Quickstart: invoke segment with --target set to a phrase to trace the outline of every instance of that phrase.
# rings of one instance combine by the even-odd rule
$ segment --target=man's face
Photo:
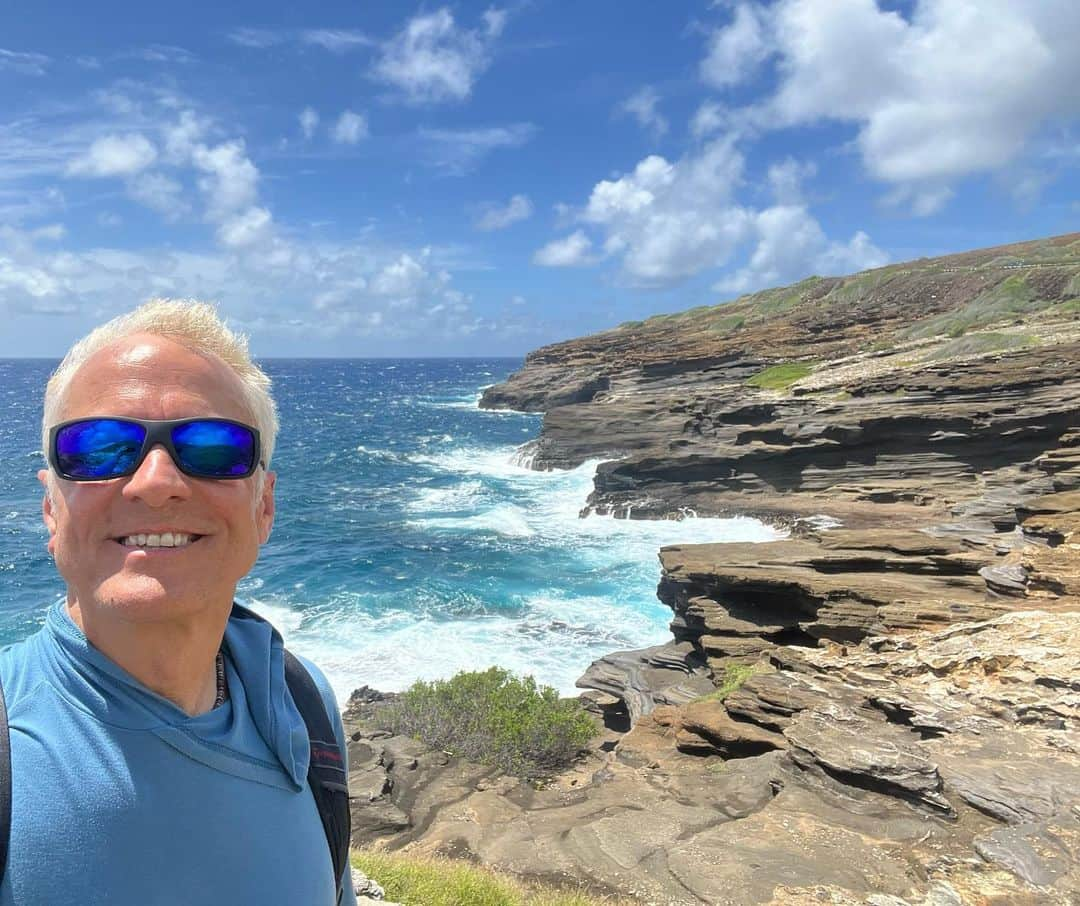
[[[81,610],[104,608],[123,620],[152,621],[182,618],[206,609],[221,610],[231,602],[236,583],[254,566],[260,544],[269,538],[274,513],[273,472],[238,480],[197,479],[182,473],[162,446],[151,448],[135,475],[96,482],[70,482],[52,475],[53,498],[44,501],[44,519],[50,535],[49,548],[68,587],[69,604],[77,601]],[[92,416],[122,416],[153,420],[206,416],[226,417],[250,424],[254,421],[243,403],[241,379],[220,360],[201,356],[170,340],[148,334],[122,339],[96,353],[76,373],[63,404],[60,420]],[[126,536],[168,532],[200,536],[184,547],[135,548],[121,543]],[[50,473],[44,469],[38,475],[44,484]]]

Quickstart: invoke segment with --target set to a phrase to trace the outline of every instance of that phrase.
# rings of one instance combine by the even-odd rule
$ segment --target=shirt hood
[[[309,759],[308,731],[285,682],[282,637],[270,623],[242,605],[234,603],[225,631],[223,646],[229,697],[222,706],[192,718],[172,702],[149,689],[95,648],[71,619],[63,600],[49,609],[42,638],[50,667],[57,672],[56,691],[73,705],[88,712],[100,722],[119,729],[153,734],[185,755],[219,771],[280,788],[298,791],[305,785]]]

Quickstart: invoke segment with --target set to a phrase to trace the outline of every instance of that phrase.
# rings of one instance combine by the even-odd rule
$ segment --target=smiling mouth
[[[141,533],[118,537],[113,539],[117,543],[126,548],[133,550],[159,550],[185,548],[190,546],[205,536],[190,533],[172,532],[162,533]]]

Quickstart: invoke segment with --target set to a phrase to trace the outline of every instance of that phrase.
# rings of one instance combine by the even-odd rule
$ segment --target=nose
[[[167,450],[161,444],[150,449],[137,470],[128,480],[122,491],[124,497],[131,500],[139,500],[150,506],[157,507],[173,501],[188,499],[191,494],[191,486],[187,477],[179,469]]]

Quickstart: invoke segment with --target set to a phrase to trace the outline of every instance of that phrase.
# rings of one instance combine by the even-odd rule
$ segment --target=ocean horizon
[[[580,518],[597,462],[560,472],[535,472],[518,462],[518,449],[540,432],[540,415],[478,409],[481,391],[521,366],[521,358],[424,358],[275,358],[261,360],[273,381],[282,423],[272,468],[278,473],[276,527],[255,568],[238,588],[238,599],[275,624],[291,649],[314,660],[326,672],[342,704],[362,684],[393,692],[419,679],[445,678],[461,670],[502,666],[573,695],[575,681],[595,658],[614,651],[669,641],[671,611],[654,596],[660,573],[657,551],[663,544],[722,541],[765,541],[784,535],[753,519],[688,518],[682,521],[619,520],[596,515]],[[63,594],[63,584],[46,552],[38,481],[41,398],[53,359],[0,359],[0,388],[7,417],[0,425],[0,570],[7,591],[0,602],[0,646],[22,639],[41,626],[47,606]]]

